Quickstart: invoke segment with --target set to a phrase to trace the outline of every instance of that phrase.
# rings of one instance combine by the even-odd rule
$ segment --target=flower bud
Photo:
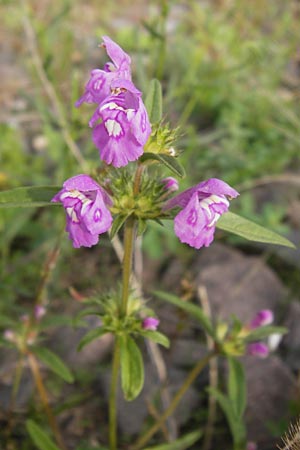
[[[272,311],[268,309],[266,309],[258,312],[256,316],[253,319],[250,324],[250,326],[252,329],[271,324],[273,322],[274,318],[274,316]]]
[[[176,191],[179,189],[179,185],[177,180],[175,178],[171,177],[168,177],[161,180],[161,181],[164,186],[165,190],[171,193]]]
[[[269,354],[269,350],[268,345],[262,342],[254,342],[247,345],[247,352],[249,355],[256,356],[260,358],[266,358]]]
[[[151,331],[156,331],[160,321],[159,320],[159,319],[152,317],[148,317],[144,319],[142,323],[142,327],[144,330]]]

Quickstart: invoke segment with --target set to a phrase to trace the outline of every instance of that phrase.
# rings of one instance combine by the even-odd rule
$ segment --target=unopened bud
[[[148,317],[144,319],[142,323],[142,328],[145,330],[152,331],[156,331],[160,321],[159,320],[159,319],[152,317]]]

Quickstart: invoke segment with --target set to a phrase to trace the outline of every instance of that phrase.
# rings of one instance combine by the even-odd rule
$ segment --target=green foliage
[[[26,421],[26,427],[29,434],[32,440],[36,446],[39,450],[59,450],[59,449],[53,442],[49,437],[38,424],[37,424],[32,420],[30,419]]]
[[[267,229],[251,221],[231,212],[227,212],[217,222],[216,226],[221,229],[238,235],[246,239],[258,242],[262,242],[267,243],[285,246],[295,249],[295,245],[287,239],[270,230]]]
[[[144,367],[142,355],[140,350],[134,340],[130,336],[126,335],[119,336],[120,342],[120,352],[121,370],[121,374],[122,388],[124,396],[127,401],[131,401],[135,399],[139,394],[143,386],[144,382]]]
[[[149,89],[145,100],[145,104],[149,117],[151,123],[155,123],[159,122],[162,118],[162,89],[161,84],[158,79],[153,79],[150,83]]]
[[[152,447],[148,447],[143,450],[184,450],[189,448],[198,441],[202,434],[202,431],[194,431],[168,444],[157,445],[157,446]]]
[[[169,348],[170,344],[169,339],[163,334],[157,331],[144,331],[142,334],[144,337],[152,341],[165,347],[165,348]]]
[[[59,376],[65,381],[69,383],[74,383],[74,378],[70,370],[61,359],[54,353],[48,349],[43,347],[36,347],[32,349],[33,353],[37,356],[39,360],[45,364],[49,369]]]
[[[61,188],[57,186],[40,186],[36,187],[21,187],[6,191],[0,192],[0,207],[36,207],[56,205],[50,201],[54,196]]]
[[[178,307],[188,313],[193,317],[200,322],[201,325],[204,329],[206,333],[213,337],[214,337],[214,329],[212,324],[208,318],[200,307],[189,302],[184,301],[178,297],[174,295],[165,292],[159,291],[154,291],[153,294],[159,298],[172,304]]]
[[[91,342],[98,338],[102,336],[107,332],[105,328],[101,327],[90,330],[84,337],[83,337],[78,345],[77,350],[79,351],[81,350],[87,345]]]
[[[214,388],[209,388],[210,393],[215,397],[223,411],[224,414],[228,422],[231,432],[234,444],[234,450],[240,450],[244,449],[246,441],[246,430],[243,416],[246,405],[246,383],[244,369],[241,363],[236,358],[228,358],[228,365],[229,371],[227,383],[227,388],[228,394],[226,395],[219,390]]]

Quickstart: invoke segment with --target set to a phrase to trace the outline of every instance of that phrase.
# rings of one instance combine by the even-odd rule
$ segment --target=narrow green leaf
[[[209,392],[215,397],[224,413],[228,422],[234,442],[236,443],[243,444],[246,438],[246,431],[244,423],[242,419],[236,416],[231,404],[230,400],[222,393],[218,390],[213,388],[208,388]]]
[[[114,239],[113,238],[115,235],[121,228],[125,222],[128,217],[128,215],[123,215],[119,214],[114,218],[112,226],[110,230],[110,239]]]
[[[138,347],[133,339],[129,335],[125,335],[120,337],[120,344],[121,376],[122,388],[124,396],[127,401],[131,401],[135,399],[138,395],[143,387],[144,381],[144,367],[142,355]]]
[[[140,160],[143,162],[149,160],[161,162],[164,165],[176,175],[176,176],[181,178],[185,176],[185,171],[181,164],[178,162],[177,158],[174,157],[170,155],[153,153],[149,152],[145,152],[141,157]]]
[[[240,236],[248,240],[253,241],[280,245],[292,248],[296,248],[294,244],[284,237],[255,223],[236,214],[229,212],[222,215],[216,224],[218,228],[232,233]]]
[[[42,362],[51,370],[67,382],[71,384],[74,380],[74,377],[69,369],[61,359],[60,357],[59,357],[51,351],[43,347],[36,347],[32,349],[34,353],[38,358]]]
[[[143,336],[148,339],[165,347],[165,348],[169,348],[170,344],[170,342],[168,338],[163,334],[159,332],[155,331],[145,331],[144,333],[143,331]]]
[[[183,300],[176,296],[165,292],[159,291],[154,291],[154,295],[182,309],[190,314],[200,322],[206,333],[213,337],[214,337],[214,330],[212,325],[208,317],[206,316],[201,308],[191,303],[183,301]]]
[[[50,202],[54,195],[62,188],[58,186],[36,186],[34,187],[21,187],[9,190],[4,191],[0,191],[0,207],[33,207],[50,206],[57,205],[57,203]]]
[[[145,231],[146,231],[147,225],[147,221],[141,218],[138,219],[137,234],[138,236],[142,236]]]
[[[26,421],[26,427],[29,434],[35,445],[41,450],[59,450],[59,449],[52,441],[49,437],[34,421],[30,419]]]
[[[164,154],[158,154],[157,156],[160,161],[167,167],[177,176],[181,178],[185,177],[185,171],[182,165],[179,163],[177,158],[170,155]]]
[[[245,377],[244,368],[240,361],[235,358],[228,358],[229,369],[228,384],[228,394],[234,410],[237,417],[242,418],[246,405],[246,382]]]
[[[155,123],[160,121],[162,117],[162,90],[160,82],[156,79],[152,79],[150,83],[150,87],[145,100],[145,104],[149,117],[150,123]]]
[[[268,325],[266,326],[259,327],[257,328],[252,330],[250,334],[246,336],[245,341],[246,342],[253,342],[258,341],[267,337],[273,334],[286,334],[288,331],[288,329],[284,327]]]
[[[91,330],[82,338],[78,345],[77,350],[78,351],[82,350],[85,346],[94,340],[102,336],[107,333],[107,330],[106,329],[102,327],[98,327]]]
[[[149,447],[143,450],[184,450],[190,448],[193,444],[197,442],[203,433],[201,432],[203,431],[194,431],[170,443],[159,445],[153,447]]]

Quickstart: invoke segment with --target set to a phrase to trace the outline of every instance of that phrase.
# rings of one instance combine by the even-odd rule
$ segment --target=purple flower
[[[248,354],[253,356],[257,356],[261,358],[266,358],[269,354],[269,349],[268,345],[263,342],[252,342],[254,343],[249,343],[247,346],[247,352]]]
[[[172,192],[176,192],[179,188],[179,186],[178,182],[175,178],[171,177],[168,177],[161,180],[161,181],[164,186],[164,189],[170,193]]]
[[[96,183],[93,179],[86,175],[77,175],[67,180],[63,185],[63,189],[55,195],[51,201],[56,202],[61,202],[66,211],[66,215],[67,221],[66,228],[75,248],[83,247],[90,247],[98,243],[99,235],[105,232],[110,228],[112,221],[112,216],[107,206],[111,206],[112,202],[105,190]]]
[[[115,167],[127,166],[128,162],[137,160],[143,154],[143,148],[151,132],[151,128],[146,109],[141,98],[141,92],[137,90],[131,81],[125,80],[115,80],[112,84],[112,94],[106,98],[99,106],[90,120],[90,126],[93,126],[98,120],[102,121],[93,129],[93,140],[100,153],[100,158],[108,164],[112,164]]]
[[[262,310],[257,313],[257,314],[253,319],[250,324],[250,328],[252,328],[252,329],[271,324],[273,322],[274,318],[273,312],[271,310],[265,309],[267,310]]]
[[[222,214],[228,211],[229,205],[229,201],[227,197],[234,198],[240,194],[221,180],[213,178],[200,183],[176,196],[167,202],[164,209],[170,209],[175,207],[179,207],[183,208],[176,216],[174,220],[174,226],[175,234],[179,237],[180,241],[198,249],[204,246],[209,246],[213,240],[214,236],[216,222]]]
[[[130,67],[131,61],[130,57],[113,41],[107,36],[103,36],[103,42],[102,46],[106,49],[108,56],[111,58],[112,62],[106,63],[103,70],[97,69],[92,70],[90,78],[86,85],[84,94],[75,104],[78,108],[83,102],[90,103],[101,103],[110,93],[110,88],[112,81],[119,78],[131,80],[131,71]]]
[[[145,330],[152,331],[156,331],[160,321],[159,320],[159,319],[152,317],[148,317],[144,319],[142,323],[142,328]]]

